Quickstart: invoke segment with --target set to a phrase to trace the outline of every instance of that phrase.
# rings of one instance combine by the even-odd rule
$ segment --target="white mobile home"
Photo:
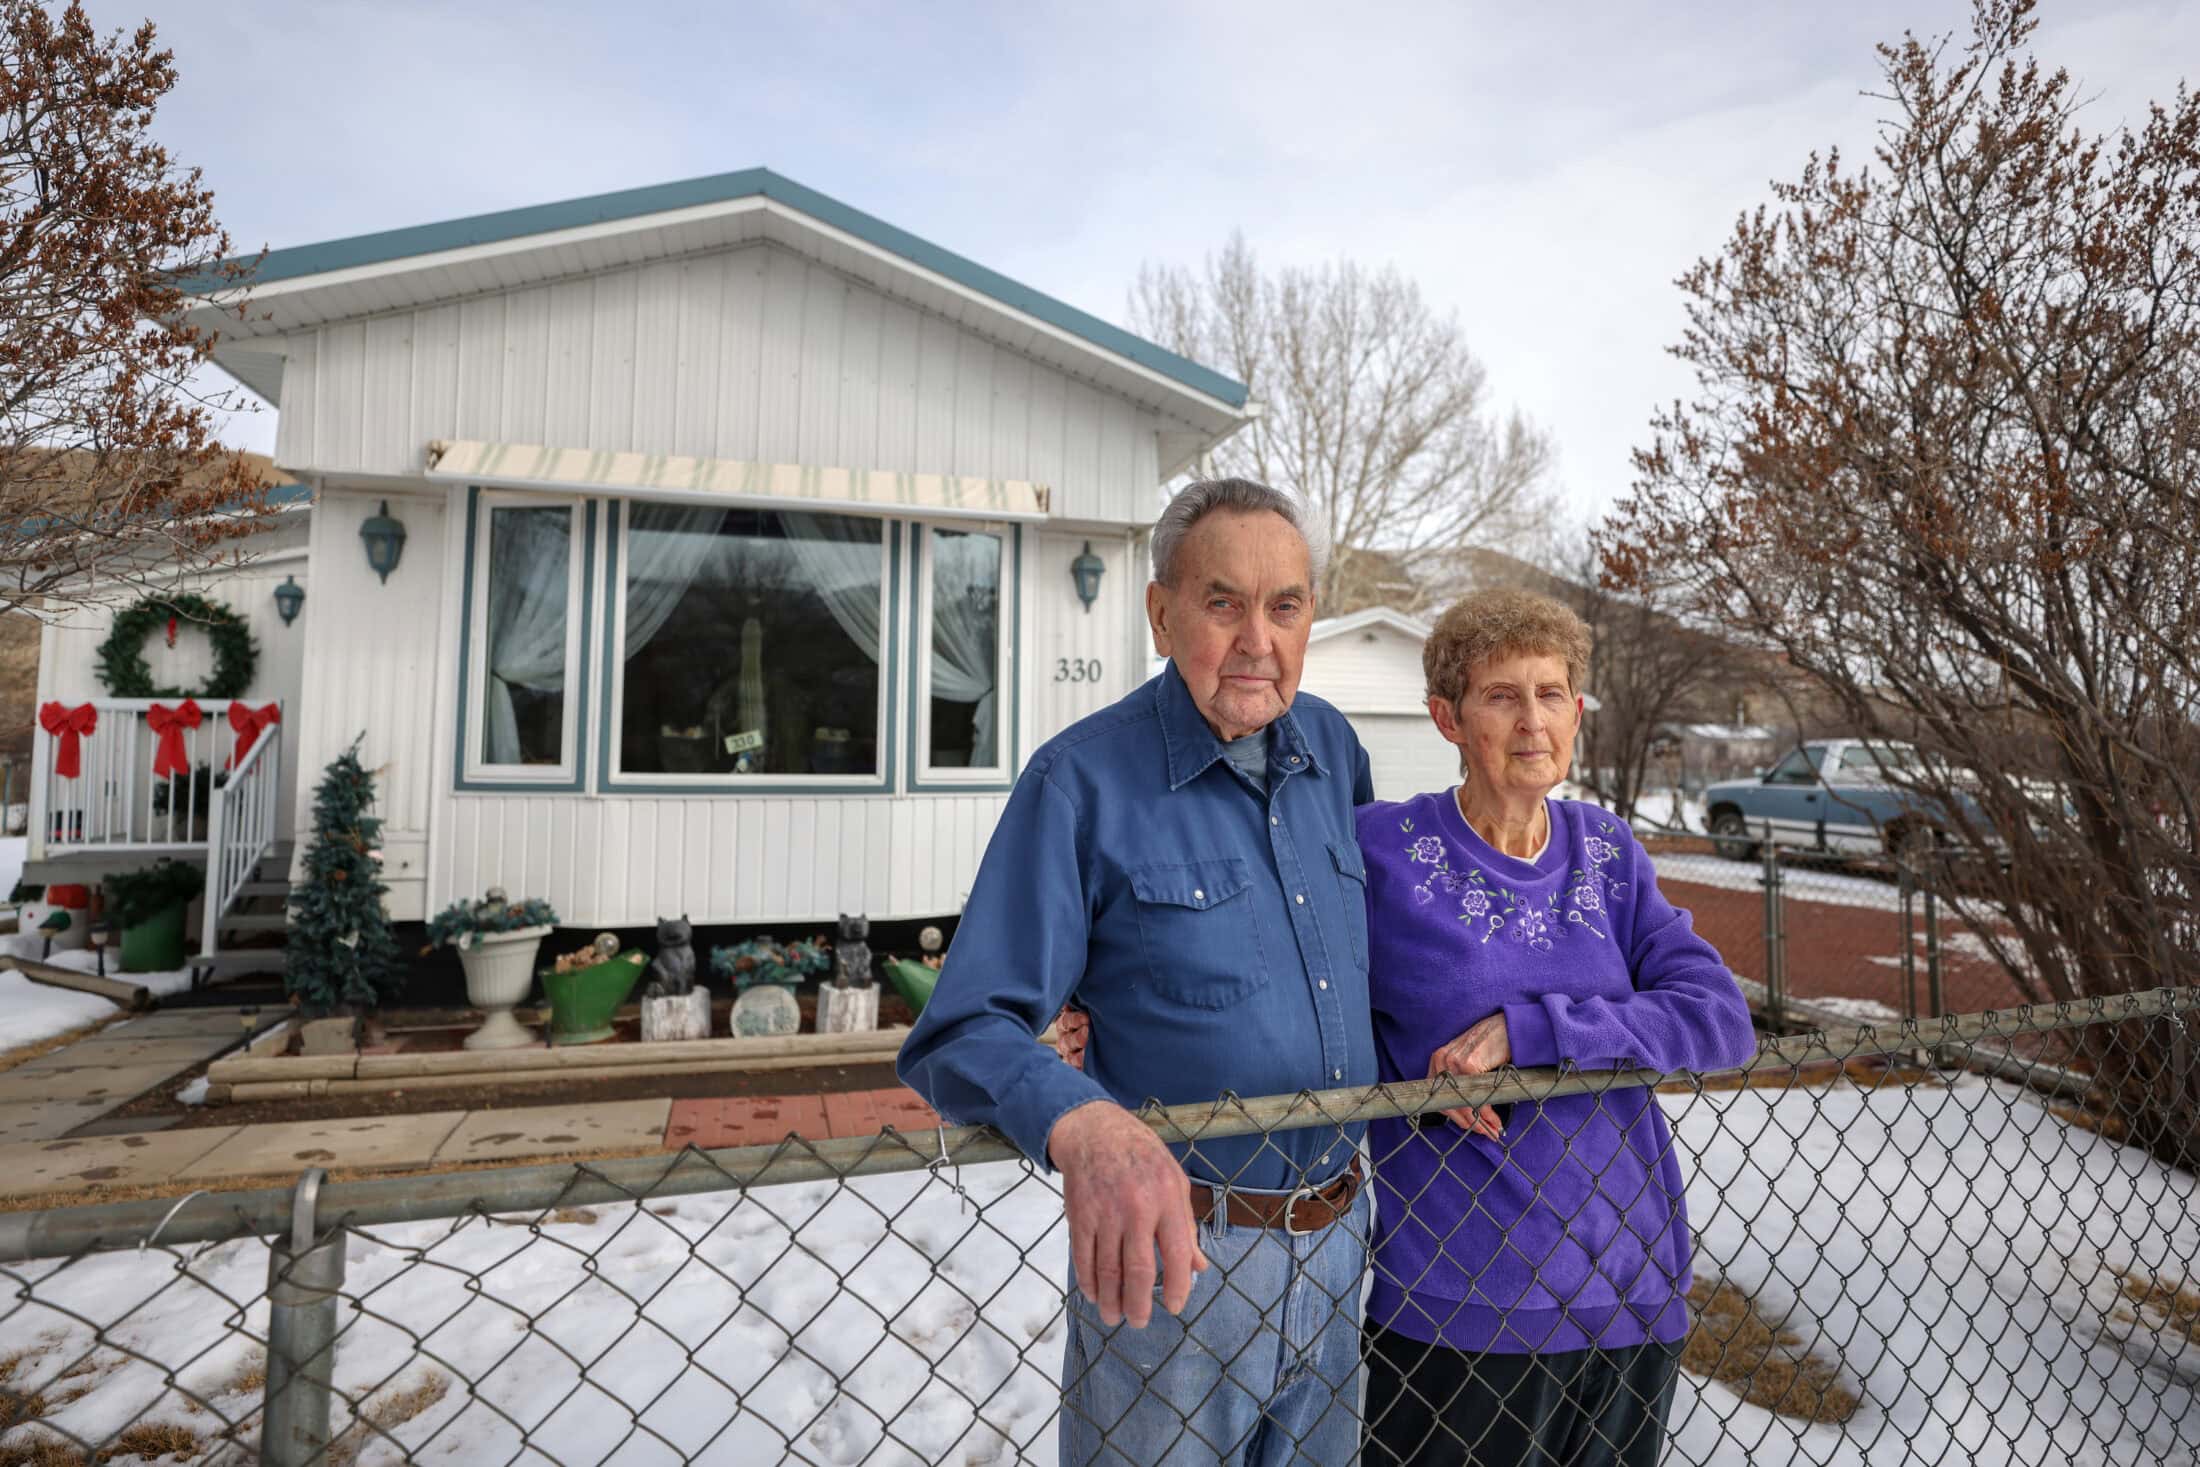
[[[637,925],[679,911],[702,923],[944,915],[957,911],[1022,758],[1052,732],[1128,690],[1147,668],[1142,544],[1163,483],[1246,420],[1243,386],[764,169],[269,253],[253,278],[251,320],[225,320],[216,359],[279,409],[277,465],[311,491],[302,564],[277,566],[308,588],[303,616],[260,637],[297,658],[296,688],[282,690],[287,827],[304,832],[314,775],[357,735],[379,770],[393,916],[413,919],[490,885],[549,899],[573,926]],[[90,837],[34,811],[45,860],[82,852]],[[222,595],[255,608],[269,595],[258,566]]]

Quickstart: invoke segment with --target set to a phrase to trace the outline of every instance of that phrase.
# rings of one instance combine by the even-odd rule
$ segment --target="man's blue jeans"
[[[1280,1229],[1201,1226],[1200,1243],[1210,1262],[1181,1316],[1170,1316],[1156,1303],[1147,1328],[1106,1327],[1071,1282],[1059,1441],[1062,1467],[1211,1467],[1218,1462],[1254,1467],[1342,1467],[1357,1460],[1360,1445],[1361,1305],[1372,1189],[1363,1187],[1348,1215],[1311,1234],[1294,1238]]]

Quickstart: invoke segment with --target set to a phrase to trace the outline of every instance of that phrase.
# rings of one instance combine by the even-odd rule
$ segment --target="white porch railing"
[[[155,705],[175,709],[183,699],[90,699],[97,719],[91,731],[77,734],[77,775],[63,776],[60,767],[67,736],[38,727],[33,744],[29,854],[32,860],[87,854],[200,856],[206,864],[205,951],[210,952],[218,925],[274,838],[282,776],[280,721],[264,726],[232,770],[224,768],[237,739],[227,719],[228,701],[202,703],[199,726],[177,730],[185,773],[154,774],[159,738],[147,719]]]
[[[278,721],[261,729],[253,744],[232,770],[226,783],[212,789],[201,956],[213,956],[221,918],[227,914],[275,838],[277,808],[281,787],[281,725]]]

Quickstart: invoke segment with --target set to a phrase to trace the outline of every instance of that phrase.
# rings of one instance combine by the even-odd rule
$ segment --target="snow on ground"
[[[1900,893],[1894,881],[1851,875],[1824,867],[1783,864],[1783,890],[1787,900],[1869,908],[1891,912],[1900,910]],[[1653,863],[1662,883],[1684,882],[1732,890],[1761,892],[1763,869],[1760,862],[1733,860],[1709,854],[1654,854]]]
[[[0,971],[0,1053],[45,1040],[120,1014],[120,1006],[98,996],[36,983],[14,971]]]
[[[1643,835],[1680,832],[1703,834],[1708,832],[1707,809],[1702,799],[1687,796],[1677,789],[1647,791],[1637,801],[1630,828]],[[1557,798],[1582,802],[1609,809],[1607,802],[1583,786],[1569,780],[1561,784],[1553,793]]]
[[[59,950],[41,959],[42,940],[36,933],[0,934],[0,953],[42,961],[51,966],[91,975],[99,974],[101,955],[89,949]],[[144,987],[158,998],[189,990],[191,984],[191,972],[187,969],[123,973],[115,950],[110,949],[105,958],[105,976]]]
[[[565,1462],[998,1462],[1053,1463],[1064,1261],[1058,1194],[1014,1164],[962,1171],[977,1210],[963,1211],[946,1179],[909,1174],[607,1208],[531,1230],[482,1220],[385,1227],[351,1243],[347,1311],[336,1376],[346,1392],[416,1393],[450,1370],[468,1377],[390,1432],[422,1461],[515,1460],[524,1431]],[[1727,1386],[1683,1376],[1668,1461],[1736,1467],[1753,1462],[2006,1461],[2072,1467],[2137,1460],[2186,1460],[2200,1431],[2200,1347],[2118,1309],[2116,1268],[2183,1280],[2200,1244],[2194,1179],[2053,1116],[2024,1091],[1967,1077],[1940,1088],[1749,1090],[1663,1097],[1687,1162],[1701,1273],[1727,1277],[1842,1372],[1865,1403],[1847,1426],[1803,1426],[1743,1403]],[[184,1279],[164,1249],[19,1268],[31,1300],[9,1321],[13,1339],[52,1346],[14,1389],[36,1388],[76,1361],[91,1339],[83,1320],[116,1321],[97,1390],[49,1410],[48,1423],[101,1435],[136,1417],[211,1429],[162,1389],[160,1367],[121,1356],[140,1350],[235,1420],[252,1406],[233,1383],[266,1325],[264,1302],[232,1319],[231,1301],[261,1294],[266,1251],[247,1240],[190,1256]],[[397,1461],[400,1445],[370,1441],[361,1463]]]

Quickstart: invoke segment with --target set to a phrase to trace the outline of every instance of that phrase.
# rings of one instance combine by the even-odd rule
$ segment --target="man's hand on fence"
[[[1431,1054],[1428,1071],[1430,1080],[1443,1075],[1471,1076],[1485,1073],[1511,1063],[1509,1033],[1502,1012],[1482,1019]],[[1448,1120],[1466,1131],[1485,1135],[1493,1141],[1501,1139],[1501,1121],[1493,1106],[1463,1107],[1445,1112]]]
[[[1063,1178],[1063,1197],[1078,1288],[1110,1327],[1122,1321],[1141,1329],[1151,1321],[1156,1251],[1160,1258],[1163,1308],[1178,1315],[1189,1299],[1193,1274],[1206,1271],[1209,1262],[1197,1245],[1186,1174],[1154,1132],[1119,1104],[1096,1100],[1061,1115],[1048,1137],[1048,1153]]]

